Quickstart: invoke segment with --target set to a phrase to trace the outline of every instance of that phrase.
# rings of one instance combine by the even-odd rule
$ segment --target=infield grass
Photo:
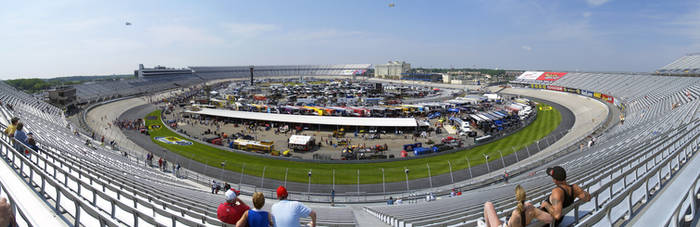
[[[294,159],[284,160],[271,159],[238,153],[216,148],[194,141],[192,145],[177,145],[164,143],[153,139],[157,137],[180,136],[162,125],[160,117],[160,111],[155,111],[147,115],[157,117],[153,119],[146,119],[146,125],[160,125],[159,129],[151,130],[150,135],[153,142],[173,152],[216,168],[221,168],[220,163],[226,161],[225,169],[257,176],[262,176],[265,170],[264,177],[285,181],[285,172],[287,173],[286,180],[306,183],[309,179],[307,175],[308,171],[312,171],[311,183],[318,184],[332,184],[335,177],[335,184],[357,184],[359,171],[360,184],[382,183],[382,169],[384,169],[385,182],[406,181],[404,169],[409,168],[408,179],[415,179],[428,177],[428,167],[432,176],[450,172],[450,166],[453,172],[484,163],[483,154],[487,154],[490,161],[500,159],[499,150],[505,155],[510,154],[535,142],[551,133],[561,123],[561,115],[557,109],[543,104],[538,104],[539,112],[536,120],[526,127],[514,134],[487,144],[453,153],[411,160],[400,160],[388,162],[360,164],[323,164],[294,161]]]

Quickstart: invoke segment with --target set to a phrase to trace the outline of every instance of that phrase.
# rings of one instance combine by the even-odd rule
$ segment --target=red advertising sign
[[[560,86],[556,86],[550,85],[546,87],[548,88],[547,89],[551,90],[560,91],[564,91],[564,88]]]
[[[568,73],[554,72],[544,72],[543,74],[539,76],[536,80],[545,81],[556,81]]]
[[[603,94],[601,94],[601,99],[602,99],[610,103],[614,103],[614,97]]]

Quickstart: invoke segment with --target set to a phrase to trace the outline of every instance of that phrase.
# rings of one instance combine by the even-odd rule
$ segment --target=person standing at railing
[[[506,226],[511,227],[524,227],[530,224],[535,219],[545,223],[550,223],[554,220],[551,215],[543,211],[536,208],[531,204],[526,202],[526,194],[525,189],[521,186],[517,184],[515,191],[517,206],[512,212]],[[486,202],[484,205],[484,221],[478,219],[477,225],[480,226],[495,227],[504,226],[499,218],[492,202]]]
[[[549,213],[554,217],[556,226],[560,224],[563,218],[562,210],[572,204],[576,197],[585,202],[590,201],[591,197],[589,193],[585,191],[576,184],[569,185],[566,181],[566,172],[561,166],[554,166],[556,167],[547,168],[546,173],[551,176],[553,181],[556,186],[552,191],[549,197],[544,202],[542,200],[541,209]]]

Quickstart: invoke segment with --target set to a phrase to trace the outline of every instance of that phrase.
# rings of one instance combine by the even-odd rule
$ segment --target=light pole
[[[428,163],[426,163],[427,169],[428,169],[429,179],[430,187],[432,190],[433,185],[432,184],[432,180],[430,168]]]
[[[243,162],[242,169],[240,175],[238,187],[239,192],[241,187],[241,186],[244,175],[245,162],[244,164]]]
[[[221,180],[222,180],[226,181],[222,178],[224,178],[224,173],[225,161],[221,162],[221,168],[222,166],[221,175]]]
[[[474,178],[473,177],[470,163],[469,159],[467,156],[466,160],[468,164],[468,167],[470,179]]]
[[[487,164],[487,174],[491,172],[490,169],[490,167],[488,161],[489,156],[485,154],[481,154],[484,156],[486,164]]]
[[[385,183],[385,179],[384,168],[380,169],[382,170],[382,175],[383,189],[383,193],[386,194]]]
[[[405,167],[404,171],[405,173],[406,182],[407,192],[410,191],[408,181],[408,177],[409,169]]]
[[[308,173],[308,184],[307,193],[310,194],[310,185],[312,173],[311,168]]]
[[[454,178],[453,176],[451,163],[448,159],[449,171],[450,171],[451,183],[454,183]]]
[[[501,150],[498,150],[499,154],[500,154],[503,166],[504,169],[506,167],[505,164],[503,156]]]

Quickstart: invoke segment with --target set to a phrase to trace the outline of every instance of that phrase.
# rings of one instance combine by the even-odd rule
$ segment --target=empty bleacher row
[[[599,74],[581,74],[574,76],[568,75],[555,83],[563,82],[557,85],[588,90],[597,91],[596,85],[608,93],[636,100],[649,95],[658,96],[652,101],[640,101],[636,107],[627,110],[627,119],[624,124],[599,137],[595,146],[585,152],[570,155],[551,164],[559,164],[567,169],[569,183],[576,183],[591,193],[594,200],[588,203],[578,203],[567,211],[566,225],[576,222],[586,226],[596,224],[608,225],[623,222],[631,216],[633,209],[619,206],[621,198],[627,200],[635,207],[641,206],[672,176],[673,170],[677,170],[697,150],[700,127],[699,115],[700,100],[697,99],[698,79],[686,78],[653,77],[647,76],[643,79],[637,79],[650,84],[638,84],[631,78],[626,75],[620,75],[620,79],[609,79],[602,82]],[[513,184],[509,187],[489,188],[461,197],[447,198],[433,202],[393,206],[367,206],[365,210],[393,226],[476,226],[478,218],[483,217],[483,202],[492,200],[501,217],[508,216],[515,206],[515,198],[512,192]],[[537,204],[545,198],[554,186],[548,176],[541,173],[531,177],[525,177],[519,182],[525,186],[530,201]],[[647,187],[633,187],[645,183]],[[672,108],[673,103],[681,104]],[[667,169],[666,165],[674,168]],[[568,77],[568,81],[561,81]]]
[[[36,163],[36,171],[41,171],[61,185],[74,197],[89,201],[104,218],[128,225],[145,224],[170,225],[177,223],[189,225],[222,225],[216,218],[216,205],[222,201],[222,197],[191,186],[181,180],[152,168],[145,167],[143,162],[139,162],[132,157],[128,158],[109,150],[99,147],[93,150],[85,146],[83,142],[87,137],[77,137],[64,125],[57,125],[50,117],[44,116],[30,105],[26,105],[22,108],[13,112],[27,125],[27,131],[33,131],[40,144],[41,152],[31,156],[31,162]],[[331,226],[354,226],[354,219],[351,210],[346,208],[314,208],[319,214],[319,223]],[[61,209],[76,219],[75,206],[61,204]],[[3,90],[3,94],[10,94],[6,100],[16,99],[12,94]],[[57,194],[47,195],[55,201],[60,200]],[[7,88],[0,85],[0,89]],[[37,181],[35,185],[42,184]]]

